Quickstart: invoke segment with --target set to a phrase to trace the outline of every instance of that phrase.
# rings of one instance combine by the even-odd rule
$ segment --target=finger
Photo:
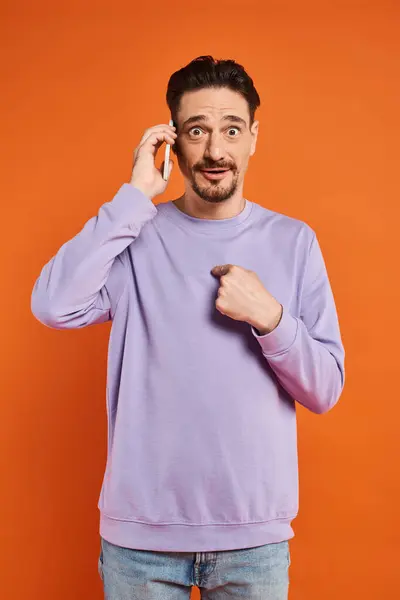
[[[165,124],[164,124],[157,126],[147,129],[142,137],[141,142],[140,140],[140,145],[146,141],[153,133],[156,133],[160,131],[164,131],[167,132],[175,137],[177,136],[175,128]]]
[[[227,264],[225,265],[219,265],[214,267],[211,271],[212,274],[218,277],[220,277],[227,274],[230,270],[232,266],[231,264]]]
[[[175,143],[175,136],[169,132],[161,130],[163,131],[154,132],[140,145],[143,146],[149,144],[154,146],[156,145],[160,146],[164,141],[172,145]]]
[[[145,130],[145,133],[152,132],[152,131],[164,128],[175,130],[176,129],[175,125],[171,126],[169,124],[163,123],[149,128]]]
[[[137,151],[136,149],[135,156],[141,151],[151,148],[154,157],[161,145],[165,142],[174,145],[175,141],[170,135],[164,132],[153,132],[145,142],[138,146]]]

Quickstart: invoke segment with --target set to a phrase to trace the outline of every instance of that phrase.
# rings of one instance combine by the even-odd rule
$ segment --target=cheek
[[[202,155],[201,151],[197,148],[189,147],[184,147],[178,144],[174,151],[180,162],[180,164],[184,165],[190,170],[192,170],[194,165],[198,164],[202,160]]]
[[[180,142],[179,144],[179,140],[178,138],[175,142],[175,144],[171,146],[171,149],[174,154],[178,157],[182,156],[182,150]]]
[[[237,167],[241,174],[245,172],[247,169],[249,161],[249,156],[247,155],[239,158],[237,162]]]

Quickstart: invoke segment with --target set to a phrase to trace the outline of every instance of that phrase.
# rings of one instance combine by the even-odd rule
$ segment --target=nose
[[[223,143],[218,133],[213,133],[209,138],[208,144],[207,144],[205,152],[205,157],[209,158],[216,162],[220,160],[224,157],[225,151],[223,147]]]

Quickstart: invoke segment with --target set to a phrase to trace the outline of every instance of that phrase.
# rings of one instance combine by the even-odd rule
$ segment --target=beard
[[[231,171],[232,175],[231,183],[225,185],[224,180],[220,181],[208,181],[204,180],[204,183],[199,183],[195,175],[191,176],[190,180],[192,189],[199,197],[208,202],[213,203],[219,203],[227,200],[233,196],[237,190],[238,184],[238,176],[234,174],[234,171]],[[198,177],[202,177],[200,173]],[[227,177],[229,177],[228,173]]]
[[[182,173],[189,181],[193,191],[202,199],[207,202],[214,203],[218,203],[226,201],[236,193],[238,186],[238,182],[239,176],[237,171],[232,164],[219,165],[214,163],[212,165],[210,161],[206,161],[206,164],[198,164],[189,168],[180,150],[178,142],[172,148],[173,153],[177,156],[179,165]],[[231,168],[232,178],[229,184],[217,181],[208,181],[202,178],[200,171],[201,168],[214,168]]]

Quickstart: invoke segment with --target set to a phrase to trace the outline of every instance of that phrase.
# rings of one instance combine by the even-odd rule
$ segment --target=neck
[[[215,203],[206,201],[201,198],[194,193],[191,194],[187,192],[173,202],[178,209],[192,217],[203,219],[226,219],[235,217],[244,210],[246,202],[242,195],[242,190],[237,190],[234,196],[224,201]]]

